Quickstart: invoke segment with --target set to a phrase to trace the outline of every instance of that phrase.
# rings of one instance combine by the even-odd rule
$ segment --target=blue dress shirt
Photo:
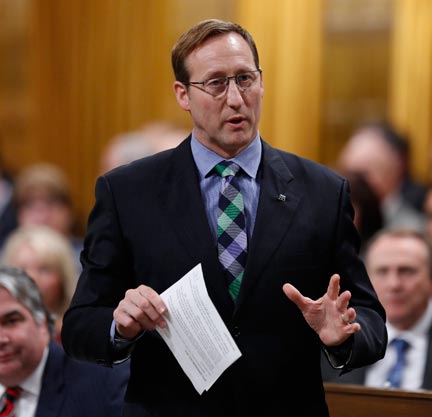
[[[222,179],[213,169],[217,164],[224,160],[221,156],[212,151],[200,143],[192,132],[191,148],[194,160],[199,172],[199,180],[202,196],[206,209],[208,220],[216,242],[217,240],[217,214],[219,197]],[[239,183],[243,197],[245,209],[246,223],[247,233],[249,242],[253,232],[258,204],[260,185],[257,176],[262,154],[262,146],[259,133],[248,147],[229,161],[233,161],[240,166],[242,170],[240,174],[237,174]]]

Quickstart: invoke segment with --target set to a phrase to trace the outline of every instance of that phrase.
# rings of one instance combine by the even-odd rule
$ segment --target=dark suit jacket
[[[340,372],[330,367],[325,357],[323,355],[322,362],[322,368],[323,380],[326,382],[331,382],[345,384],[364,385],[368,368],[367,366],[353,370],[340,376]],[[426,357],[426,361],[422,385],[420,388],[428,390],[432,390],[432,326],[429,330],[429,334]]]
[[[354,337],[350,366],[360,366],[374,362],[384,354],[386,339],[383,310],[376,297],[362,263],[356,254],[358,239],[352,220],[353,211],[350,203],[347,182],[330,170],[310,161],[276,150],[264,143],[259,179],[261,188],[254,232],[249,245],[248,261],[236,305],[231,299],[218,259],[215,237],[211,233],[200,191],[197,171],[188,139],[178,147],[118,169],[100,178],[96,186],[96,204],[90,216],[82,258],[83,270],[71,307],[65,316],[62,340],[70,354],[83,359],[110,363],[114,356],[108,336],[115,308],[127,289],[146,284],[161,293],[196,265],[201,262],[209,295],[242,352],[242,357],[231,366],[207,392],[199,396],[165,344],[156,332],[148,332],[138,341],[132,354],[131,377],[126,396],[125,416],[210,416],[283,415],[320,417],[328,415],[320,370],[320,340],[303,318],[299,310],[282,292],[282,285],[289,281],[304,294],[315,299],[325,294],[331,274],[340,272],[342,290],[349,289],[363,331]],[[286,196],[285,202],[276,198],[281,194]]]
[[[127,364],[122,365],[118,368],[110,368],[75,360],[66,355],[61,346],[55,342],[50,342],[49,353],[42,380],[41,392],[35,417],[120,417],[128,378],[128,371]]]
[[[16,229],[18,225],[17,226],[16,210],[11,200],[4,208],[3,212],[0,213],[0,249],[2,248],[6,240],[11,232]]]

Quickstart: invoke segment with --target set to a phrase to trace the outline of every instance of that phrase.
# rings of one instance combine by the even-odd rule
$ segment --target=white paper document
[[[165,316],[168,325],[166,329],[157,328],[157,330],[166,343],[200,395],[210,388],[213,384],[228,367],[242,355],[240,351],[213,304],[206,290],[201,264],[198,264],[177,282],[160,295],[167,306],[168,312]]]

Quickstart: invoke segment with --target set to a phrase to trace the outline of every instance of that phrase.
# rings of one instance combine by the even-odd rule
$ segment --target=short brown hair
[[[259,69],[259,58],[256,45],[250,33],[237,24],[216,19],[208,19],[198,23],[181,36],[173,48],[171,56],[174,74],[177,81],[185,82],[189,82],[189,75],[184,62],[191,52],[204,43],[207,39],[232,32],[237,33],[248,43],[253,55],[256,69]]]
[[[15,186],[14,197],[15,204],[17,205],[18,209],[33,199],[38,196],[60,202],[68,206],[72,204],[68,180],[63,171],[55,165],[47,163],[39,163],[29,166],[18,175]]]

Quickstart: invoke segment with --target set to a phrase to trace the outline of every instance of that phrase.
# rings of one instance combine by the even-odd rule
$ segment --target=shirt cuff
[[[335,369],[341,369],[345,367],[349,362],[351,358],[352,354],[353,340],[353,335],[346,340],[346,341],[339,345],[335,346],[327,346],[323,345],[322,347],[325,354],[331,366]]]
[[[125,361],[130,358],[132,352],[136,342],[138,340],[144,335],[145,331],[144,331],[132,339],[125,339],[121,337],[117,334],[115,325],[115,321],[113,319],[110,329],[110,339],[113,349],[116,354],[122,353],[122,357],[114,361],[114,363],[120,363]]]

